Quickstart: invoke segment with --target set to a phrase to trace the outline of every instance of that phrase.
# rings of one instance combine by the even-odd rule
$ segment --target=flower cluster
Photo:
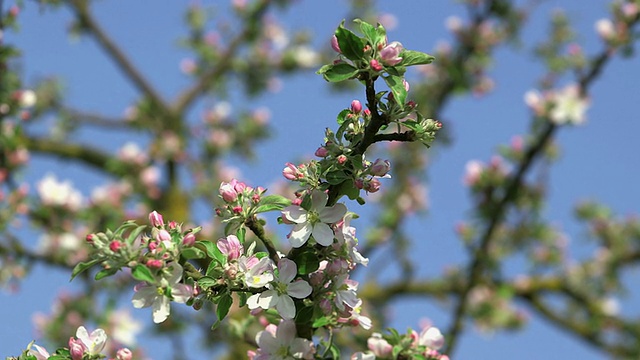
[[[86,239],[93,249],[89,261],[78,264],[72,273],[73,277],[95,266],[101,267],[94,276],[96,280],[116,274],[120,269],[130,268],[132,277],[140,282],[134,288],[132,303],[135,308],[152,307],[153,322],[160,323],[170,316],[170,302],[184,303],[199,311],[205,303],[215,303],[216,327],[223,321],[235,303],[250,310],[253,315],[263,314],[262,329],[255,337],[258,348],[248,353],[251,359],[312,359],[319,348],[327,350],[336,346],[331,339],[322,339],[317,346],[313,341],[315,332],[320,328],[332,332],[348,326],[371,330],[372,320],[364,314],[363,302],[358,293],[358,282],[351,277],[358,265],[368,265],[368,259],[358,251],[358,240],[352,222],[356,217],[341,200],[343,196],[362,204],[361,190],[372,194],[380,189],[380,178],[390,178],[391,162],[380,158],[373,161],[364,160],[368,147],[379,141],[419,141],[428,146],[441,126],[439,122],[424,117],[415,110],[416,104],[407,100],[409,85],[403,76],[408,66],[430,63],[434,59],[427,54],[405,49],[400,42],[387,42],[385,28],[357,20],[364,37],[359,37],[341,25],[336,31],[333,47],[340,55],[340,59],[318,71],[329,81],[359,79],[367,88],[367,109],[356,99],[338,115],[338,131],[327,130],[323,145],[315,152],[320,159],[297,165],[287,163],[282,176],[301,185],[293,199],[278,195],[267,195],[264,187],[252,187],[236,179],[221,183],[217,191],[221,205],[214,210],[225,226],[223,236],[216,241],[195,239],[201,228],[187,229],[175,221],[166,222],[160,213],[153,211],[148,215],[150,231],[130,220],[113,231],[109,230],[88,235]],[[437,352],[443,340],[438,330],[434,328],[422,334],[396,335],[386,338],[388,346],[397,346],[403,357],[418,355],[430,359],[447,359]],[[278,222],[292,227],[287,237],[289,249],[283,254],[264,228],[265,222],[257,216],[271,211],[280,213]],[[93,354],[100,351],[98,340],[88,343],[80,335],[68,344],[73,360],[85,353]],[[374,334],[369,342],[371,352],[354,356],[365,358],[374,355],[384,359],[390,355],[380,335]],[[131,145],[121,151],[120,160],[135,165],[146,163],[148,159]],[[161,157],[173,159],[180,154],[170,151],[175,147],[170,136],[164,140]],[[375,96],[374,82],[382,78],[389,90]]]

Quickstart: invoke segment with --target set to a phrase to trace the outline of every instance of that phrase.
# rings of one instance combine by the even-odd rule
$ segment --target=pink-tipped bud
[[[164,225],[163,218],[161,214],[154,210],[149,215],[149,221],[153,227],[163,227]]]
[[[370,64],[371,68],[375,71],[379,71],[383,70],[383,67],[376,59],[372,59],[370,62]]]
[[[93,244],[96,237],[94,234],[88,234],[85,239],[87,243]]]
[[[328,150],[324,147],[319,147],[315,152],[315,156],[322,158],[327,157],[328,155]]]
[[[402,61],[402,57],[399,56],[402,51],[403,51],[403,47],[401,43],[395,41],[390,44],[384,47],[380,52],[380,57],[383,62],[388,65],[393,66],[398,64]]]
[[[364,189],[366,192],[373,193],[379,191],[381,185],[379,181],[377,179],[373,179],[369,181],[364,183]]]
[[[355,114],[359,114],[362,110],[362,106],[359,100],[353,100],[351,104],[351,112]]]
[[[232,208],[232,211],[237,214],[243,213],[242,212],[242,207],[240,206],[236,206]]]
[[[232,179],[231,184],[236,192],[239,194],[243,192],[244,192],[244,190],[248,188],[246,184],[243,182],[239,181],[236,179]]]
[[[70,353],[72,360],[82,360],[82,359],[86,349],[87,350],[85,345],[81,340],[71,337],[69,340],[68,344]]]
[[[364,113],[365,117],[371,117],[371,113],[370,109],[365,109],[363,113]]]
[[[158,259],[149,259],[145,264],[148,268],[154,270],[161,269],[164,265],[163,261]]]
[[[339,164],[343,164],[347,161],[347,157],[344,155],[342,154],[337,157],[337,161]]]
[[[116,359],[119,360],[131,360],[133,359],[133,355],[131,351],[127,348],[122,348],[118,350],[116,354]]]
[[[404,79],[402,80],[403,82],[404,87],[407,92],[410,90],[410,86],[408,82]]]
[[[337,37],[334,34],[331,39],[331,45],[332,49],[338,53],[341,53],[341,51]]]
[[[383,160],[379,158],[371,165],[370,169],[370,173],[375,176],[383,176],[387,174],[390,170],[390,162],[387,160]]]
[[[286,163],[286,167],[283,170],[283,175],[286,179],[291,180],[297,180],[303,177],[303,175],[295,165],[291,163]]]
[[[122,247],[122,243],[119,241],[117,240],[113,240],[109,245],[110,250],[114,252],[116,252]]]
[[[196,240],[196,238],[194,234],[190,232],[185,235],[182,242],[184,246],[190,247],[194,245]]]
[[[219,193],[225,202],[230,203],[232,203],[236,201],[238,197],[238,194],[234,187],[231,183],[226,183],[224,182],[220,184]]]
[[[171,240],[171,236],[167,230],[161,229],[158,233],[156,238],[160,241],[169,241]]]
[[[301,205],[302,201],[302,199],[300,198],[295,198],[297,199],[292,200],[292,205],[296,205],[297,206]]]
[[[171,229],[176,229],[178,227],[178,223],[174,221],[170,221],[168,224],[168,228]]]

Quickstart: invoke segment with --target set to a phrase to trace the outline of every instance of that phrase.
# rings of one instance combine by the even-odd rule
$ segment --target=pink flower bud
[[[118,350],[116,354],[116,359],[119,360],[131,360],[133,357],[132,351],[127,348],[122,348]]]
[[[149,221],[153,227],[163,227],[164,225],[163,218],[161,214],[154,210],[149,215]]]
[[[239,181],[236,179],[232,179],[231,184],[236,192],[239,194],[243,192],[244,192],[245,189],[247,189],[247,185],[243,182]]]
[[[220,186],[219,191],[219,193],[225,202],[229,203],[233,203],[237,200],[238,194],[232,185],[233,184],[223,182]]]
[[[410,90],[410,86],[408,82],[404,79],[402,80],[403,82],[404,87],[407,92]]]
[[[354,185],[357,187],[355,188],[362,189],[364,187],[364,183],[362,179],[356,179],[354,183]]]
[[[338,53],[341,53],[341,51],[337,37],[334,34],[331,39],[331,45],[332,49]]]
[[[164,265],[163,261],[158,259],[150,259],[144,264],[150,269],[161,269]]]
[[[293,200],[292,201],[292,205],[294,205],[298,206],[302,203],[302,199],[301,198],[297,198]]]
[[[190,232],[185,235],[182,242],[184,246],[185,246],[189,247],[194,245],[196,240],[196,238],[194,234]]]
[[[347,161],[347,157],[344,155],[342,154],[337,157],[337,160],[339,164],[343,164]]]
[[[393,66],[398,64],[402,61],[402,57],[399,56],[403,49],[403,45],[399,42],[395,41],[383,48],[380,52],[380,57],[383,62],[388,65]]]
[[[236,206],[232,208],[232,211],[237,214],[240,214],[242,211],[242,207],[240,206]]]
[[[219,239],[216,245],[221,252],[227,256],[228,261],[234,260],[240,257],[243,252],[243,248],[238,238],[234,235],[230,235],[225,238]]]
[[[171,240],[171,236],[167,230],[162,229],[158,232],[157,237],[157,239],[160,241],[169,241]]]
[[[290,163],[286,163],[286,167],[283,170],[283,175],[286,179],[291,180],[297,180],[303,177],[303,175],[294,164]]]
[[[177,222],[174,221],[170,221],[168,224],[169,229],[176,229],[178,226]]]
[[[315,152],[315,156],[323,158],[327,156],[328,156],[328,150],[324,147],[319,147]]]
[[[88,234],[86,237],[86,242],[92,244],[94,243],[95,235],[93,234]]]
[[[364,112],[365,117],[370,117],[371,115],[371,111],[369,109],[365,109]]]
[[[81,340],[71,337],[68,344],[72,360],[82,360],[84,354],[86,349],[85,345]]]
[[[376,59],[372,59],[370,62],[370,64],[371,68],[375,71],[379,71],[383,70],[383,67]]]
[[[117,240],[113,240],[109,245],[110,250],[114,252],[116,252],[122,247],[122,243],[119,241]]]
[[[362,110],[362,106],[359,100],[353,100],[351,104],[351,111],[356,114],[359,114]]]
[[[390,162],[387,160],[383,160],[379,158],[371,165],[370,169],[370,173],[374,176],[383,176],[387,174],[390,170]]]
[[[381,185],[379,181],[377,179],[373,179],[369,181],[364,183],[364,189],[366,192],[373,193],[379,191]]]

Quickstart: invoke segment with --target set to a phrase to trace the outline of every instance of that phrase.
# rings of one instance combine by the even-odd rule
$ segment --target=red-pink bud
[[[332,49],[338,53],[341,53],[341,51],[337,37],[334,34],[331,39],[331,45]]]
[[[114,252],[116,252],[122,247],[122,243],[119,241],[117,240],[113,240],[109,245],[110,250]]]
[[[376,59],[372,59],[370,62],[370,64],[371,68],[375,71],[380,71],[384,68],[383,67]]]
[[[168,224],[169,229],[176,229],[178,225],[178,223],[174,221],[170,221]]]
[[[359,100],[353,100],[351,104],[351,111],[356,114],[359,114],[362,110],[362,106]]]
[[[154,210],[149,215],[149,221],[153,227],[163,227],[164,225],[163,218],[161,214]]]
[[[319,147],[315,152],[315,156],[323,158],[327,156],[328,156],[328,150],[324,147]]]
[[[148,259],[145,265],[149,268],[152,269],[161,269],[164,265],[163,261],[158,259]]]
[[[364,112],[365,117],[370,117],[371,115],[371,111],[369,109],[365,109]]]
[[[337,160],[339,164],[343,164],[347,161],[347,157],[344,155],[342,154],[337,157]]]
[[[294,205],[298,206],[302,203],[302,199],[300,198],[295,198],[297,199],[292,200],[292,205]],[[284,220],[284,217],[283,218]]]
[[[94,239],[95,235],[93,234],[88,234],[86,237],[86,242],[92,244],[94,243]]]
[[[291,163],[286,163],[286,167],[283,170],[283,175],[286,179],[291,180],[296,180],[303,177],[301,173],[295,165]]]
[[[354,183],[354,185],[357,187],[355,188],[362,189],[364,187],[364,183],[362,179],[356,179]]]
[[[232,211],[237,214],[240,214],[242,211],[242,207],[240,206],[236,206],[232,208]]]

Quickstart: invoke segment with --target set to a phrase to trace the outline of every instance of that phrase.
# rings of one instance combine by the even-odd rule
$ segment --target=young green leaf
[[[408,66],[424,64],[430,64],[435,58],[428,54],[421,52],[410,50],[404,50],[400,55],[403,59],[401,63],[402,66]]]
[[[139,264],[134,267],[132,271],[132,276],[137,280],[141,281],[145,281],[149,283],[154,283],[155,279],[151,271],[145,265]]]
[[[70,281],[74,279],[76,276],[102,261],[102,259],[97,258],[99,259],[93,259],[87,262],[82,262],[76,265],[73,270],[72,273]]]
[[[392,92],[394,96],[395,101],[399,106],[403,107],[406,101],[407,93],[406,89],[401,77],[394,76],[390,75],[384,78],[385,82]]]
[[[346,63],[339,63],[331,66],[322,74],[325,80],[329,82],[339,82],[347,80],[357,76],[358,72],[358,69]]]
[[[364,55],[364,49],[365,43],[362,38],[359,37],[348,29],[344,28],[343,23],[336,29],[335,33],[342,55],[351,60],[361,60]]]

